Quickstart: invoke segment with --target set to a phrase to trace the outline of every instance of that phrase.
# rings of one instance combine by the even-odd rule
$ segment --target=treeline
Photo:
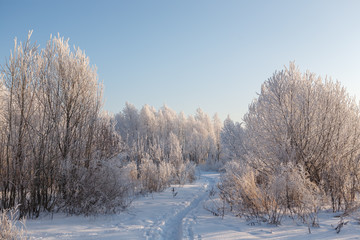
[[[329,206],[335,211],[342,210],[349,211],[354,205],[360,190],[360,112],[359,106],[340,84],[329,79],[324,80],[315,74],[310,72],[302,73],[292,62],[288,68],[276,73],[262,85],[260,95],[249,107],[248,113],[244,117],[244,126],[233,142],[238,142],[232,151],[234,156],[232,161],[225,166],[226,171],[219,186],[222,198],[233,212],[240,216],[245,216],[251,219],[261,219],[277,225],[285,214],[293,215],[310,224],[316,225],[316,214],[322,206]]]
[[[178,114],[166,106],[158,110],[146,104],[139,110],[127,102],[125,108],[115,116],[116,123],[115,128],[121,137],[124,151],[121,155],[122,162],[131,162],[136,163],[136,168],[144,190],[149,191],[158,191],[163,189],[171,183],[183,184],[187,181],[192,181],[195,177],[195,165],[205,163],[214,165],[221,164],[221,141],[220,136],[222,124],[216,114],[212,119],[199,108],[194,117],[190,116],[186,117],[183,113]]]
[[[125,144],[128,159],[138,162],[147,155],[157,162],[160,162],[169,158],[174,147],[171,145],[179,145],[178,149],[182,159],[191,161],[197,163],[203,163],[208,160],[216,161],[220,161],[221,145],[220,133],[222,128],[222,123],[216,114],[212,119],[200,109],[197,110],[195,116],[190,116],[186,117],[183,113],[178,114],[168,107],[164,106],[157,111],[152,106],[144,105],[139,112],[133,105],[127,103],[122,112],[118,113],[115,117],[116,122],[115,129],[119,133]]]

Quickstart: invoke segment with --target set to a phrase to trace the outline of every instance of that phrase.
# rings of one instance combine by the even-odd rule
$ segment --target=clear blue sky
[[[34,29],[32,40],[38,42],[42,48],[51,34],[59,34],[70,39],[70,44],[78,46],[90,57],[91,64],[95,64],[98,68],[99,79],[104,81],[105,89],[105,109],[114,113],[119,112],[127,101],[140,108],[144,103],[158,108],[165,104],[178,112],[183,111],[187,114],[193,114],[199,107],[212,116],[217,111],[223,120],[228,114],[235,120],[240,121],[248,106],[260,90],[260,86],[276,70],[280,70],[291,61],[295,60],[297,65],[304,71],[308,69],[323,76],[327,75],[339,80],[348,90],[350,94],[360,96],[360,1],[299,1],[241,0],[233,1],[189,1],[140,1],[134,0],[124,1],[114,0],[92,1],[88,0],[60,1],[22,1],[0,0],[0,64],[4,64],[13,46],[13,39],[25,40],[28,30]]]

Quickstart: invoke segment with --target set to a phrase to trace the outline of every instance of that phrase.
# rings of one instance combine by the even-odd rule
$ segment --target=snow
[[[223,217],[215,216],[203,207],[212,205],[214,197],[209,200],[209,193],[216,188],[216,184],[219,180],[219,173],[211,172],[202,172],[198,180],[194,183],[181,186],[175,185],[167,189],[163,192],[150,194],[135,200],[130,208],[123,213],[110,215],[92,217],[74,216],[67,216],[63,214],[58,214],[43,216],[38,219],[30,219],[26,221],[27,230],[32,239],[146,239],[150,240],[157,239],[282,239],[360,239],[360,227],[359,222],[349,218],[350,222],[342,228],[338,235],[334,229],[337,225],[339,220],[334,213],[322,212],[319,216],[320,228],[311,228],[311,235],[307,226],[286,218],[281,226],[275,226],[264,223],[260,224],[251,224],[243,219],[227,214]]]

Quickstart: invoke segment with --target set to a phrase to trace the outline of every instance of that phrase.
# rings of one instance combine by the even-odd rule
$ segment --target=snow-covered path
[[[268,225],[266,223],[251,225],[242,218],[235,217],[227,213],[224,218],[214,216],[208,211],[204,209],[204,205],[209,206],[215,202],[209,198],[209,194],[219,180],[219,174],[211,172],[202,172],[200,178],[193,183],[182,186],[174,186],[160,193],[156,193],[136,199],[133,204],[126,212],[118,214],[94,217],[68,216],[57,214],[53,216],[44,216],[39,219],[26,221],[28,232],[33,239],[121,239],[173,240],[180,239],[196,240],[241,239],[289,239],[293,240],[308,239],[360,239],[360,226],[358,220],[351,220],[338,235],[334,229],[340,219],[333,216],[339,215],[329,212],[323,212],[319,215],[320,227],[311,229],[312,234],[308,233],[308,227],[291,219],[285,219],[283,224],[279,226]]]
[[[132,206],[126,212],[116,215],[101,216],[84,218],[80,216],[68,216],[56,214],[53,216],[47,216],[40,219],[32,220],[28,220],[26,224],[28,231],[34,239],[146,239],[150,240],[157,239],[194,239],[192,227],[194,220],[194,211],[203,207],[203,202],[208,198],[208,189],[210,189],[215,185],[219,178],[219,173],[203,172],[200,177],[196,182],[182,186],[173,186],[160,193],[155,193],[135,200]]]
[[[176,194],[175,198],[182,199],[181,195],[185,193],[189,194],[192,197],[185,200],[186,201],[181,201],[181,204],[176,203],[168,207],[175,208],[174,211],[170,209],[163,215],[161,215],[159,220],[146,231],[146,239],[183,239],[183,237],[193,239],[191,225],[188,224],[189,214],[191,212],[195,209],[203,207],[201,203],[207,199],[208,194],[207,190],[214,186],[215,182],[217,182],[219,174],[215,173],[204,173],[198,181],[193,185],[185,185],[182,189],[178,189],[178,193]],[[183,224],[186,228],[184,229]]]

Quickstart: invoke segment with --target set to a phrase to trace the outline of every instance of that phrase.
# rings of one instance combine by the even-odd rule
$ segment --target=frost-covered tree
[[[221,145],[224,150],[224,157],[228,160],[237,160],[242,159],[245,154],[245,150],[243,140],[244,142],[244,130],[241,125],[241,124],[237,122],[235,123],[229,116],[225,119],[221,133]]]
[[[359,133],[360,121],[359,107],[340,84],[327,79],[323,80],[314,74],[309,72],[301,73],[294,63],[290,63],[290,67],[276,73],[263,84],[258,98],[249,106],[249,110],[244,119],[244,125],[240,144],[234,144],[235,140],[229,140],[235,126],[227,119],[224,125],[223,139],[227,146],[243,146],[239,149],[241,153],[239,164],[250,169],[253,175],[253,189],[258,189],[261,193],[265,192],[270,199],[275,196],[276,203],[292,212],[301,208],[310,210],[306,206],[316,205],[317,194],[323,192],[331,202],[334,211],[342,207],[349,208],[354,201],[360,189],[356,180],[359,176],[359,170],[360,137]],[[320,191],[311,192],[305,206],[305,200],[296,200],[286,188],[287,184],[279,184],[279,181],[290,183],[290,176],[299,180],[297,188],[305,188],[311,184]],[[230,192],[233,187],[242,189],[246,181],[239,181],[240,186],[230,187],[231,177],[223,179],[224,199],[227,199],[226,192]],[[248,196],[241,194],[236,196],[242,205]],[[298,172],[291,171],[288,166],[297,166]],[[289,176],[284,180],[279,180],[287,175]],[[284,187],[286,195],[282,193]],[[315,206],[312,211],[317,211]],[[301,196],[297,192],[295,196]]]
[[[1,202],[0,209],[14,207],[19,205],[20,214],[38,215],[41,210],[51,211],[55,207],[78,213],[95,211],[98,205],[111,206],[110,201],[123,196],[123,192],[115,191],[105,188],[99,183],[106,184],[110,181],[115,181],[120,184],[118,180],[110,177],[113,169],[107,161],[111,159],[121,151],[120,138],[114,128],[114,121],[102,111],[102,86],[98,81],[95,68],[91,66],[84,52],[79,49],[71,50],[67,41],[59,36],[50,38],[45,48],[40,51],[36,45],[30,43],[30,31],[27,41],[19,44],[15,40],[15,47],[9,59],[1,70],[1,94],[2,100],[0,121],[2,125],[0,150],[1,154],[0,179]],[[104,198],[111,190],[113,198]],[[88,197],[90,205],[83,204]],[[101,172],[103,176],[95,174]]]
[[[38,74],[37,64],[39,55],[36,45],[31,44],[30,40],[31,32],[29,32],[27,40],[24,44],[18,43],[16,39],[14,49],[7,63],[2,69],[2,84],[6,87],[4,101],[6,107],[3,112],[4,127],[3,134],[3,144],[2,148],[3,154],[3,162],[1,166],[2,191],[1,196],[3,208],[15,207],[19,202],[21,205],[21,213],[25,207],[27,190],[29,181],[29,174],[31,174],[31,143],[30,124],[35,117],[36,103],[35,89],[37,84]]]
[[[178,114],[167,106],[164,106],[157,111],[152,106],[144,105],[139,111],[132,105],[127,103],[123,111],[119,113],[115,116],[116,122],[115,130],[121,135],[122,142],[125,149],[123,159],[132,162],[136,162],[138,170],[138,178],[143,181],[142,185],[146,188],[150,187],[149,191],[161,190],[170,183],[184,183],[188,180],[194,180],[195,174],[193,163],[217,162],[221,155],[220,134],[222,125],[220,121],[216,116],[212,122],[207,114],[200,109],[198,109],[195,117],[191,116],[186,117],[183,113]],[[153,179],[142,176],[145,165],[157,171],[158,178]],[[154,181],[157,179],[159,185],[153,185],[156,183],[144,183],[148,181]],[[146,176],[150,176],[147,171]]]
[[[160,148],[162,152],[158,158],[161,160],[170,154],[169,142],[171,134],[174,134],[179,142],[182,154],[182,158],[198,163],[203,163],[210,158],[219,159],[221,151],[220,135],[222,124],[216,116],[212,122],[209,116],[200,109],[198,109],[195,117],[191,116],[186,117],[183,113],[177,114],[166,105],[157,111],[152,107],[145,104],[139,112],[133,105],[127,103],[123,111],[115,115],[116,123],[115,129],[121,136],[130,153],[135,151],[138,154],[128,154],[128,160],[132,161],[144,157],[144,152],[152,156],[156,155],[159,156],[156,149]]]
[[[223,149],[222,151],[221,137],[221,133],[223,126],[219,117],[216,113],[213,118],[213,134],[214,132],[213,139],[212,147],[213,151],[213,156],[211,157],[215,159],[215,161],[219,162],[222,157]]]
[[[248,114],[244,117],[246,128],[246,136],[247,162],[263,174],[273,173],[279,164],[290,162],[303,165],[308,174],[311,181],[324,188],[336,201],[343,201],[347,205],[353,202],[358,186],[344,176],[351,176],[354,180],[358,175],[358,159],[360,148],[359,128],[360,121],[359,108],[354,99],[350,97],[340,83],[329,80],[324,81],[313,73],[307,72],[303,75],[292,62],[289,68],[276,73],[263,84],[259,98],[250,105]],[[339,187],[333,186],[329,183],[336,181]]]

